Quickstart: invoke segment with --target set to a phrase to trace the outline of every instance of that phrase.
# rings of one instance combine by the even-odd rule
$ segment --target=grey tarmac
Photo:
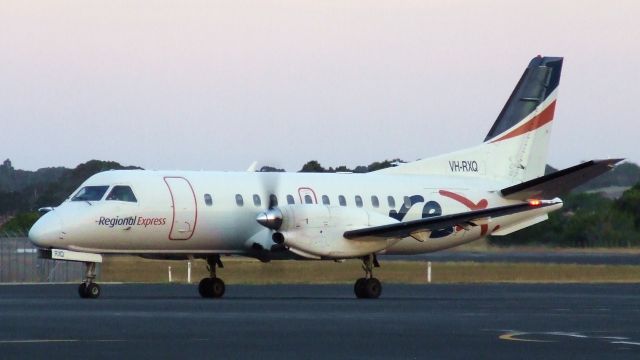
[[[263,286],[229,285],[224,299],[201,299],[195,285],[103,284],[101,299],[79,299],[75,285],[58,285],[0,285],[0,359],[133,358],[137,359],[172,358],[205,359],[253,358],[266,359],[298,358],[313,359],[409,359],[478,358],[501,359],[542,358],[573,359],[640,358],[640,285],[630,284],[579,285],[575,284],[400,285],[386,284],[380,300],[355,299],[351,285],[283,285]]]

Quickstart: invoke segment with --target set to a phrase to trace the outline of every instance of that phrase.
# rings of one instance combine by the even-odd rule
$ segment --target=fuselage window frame
[[[388,196],[387,199],[388,205],[390,209],[395,209],[396,207],[396,205],[395,200],[393,196]]]
[[[322,195],[322,203],[325,205],[330,205],[330,200],[328,196],[326,195]]]
[[[346,199],[344,195],[339,195],[338,197],[340,206],[347,206]]]
[[[259,195],[258,194],[254,194],[253,196],[253,200],[254,206],[259,207],[261,206],[261,199]]]
[[[379,200],[377,196],[376,195],[372,195],[371,198],[371,203],[374,208],[379,208]]]
[[[244,202],[243,198],[241,194],[236,194],[235,196],[236,204],[238,207],[242,207],[244,206]]]
[[[355,203],[358,208],[362,208],[363,206],[363,201],[361,196],[360,195],[356,195],[355,198]]]
[[[293,196],[294,195],[289,194],[286,196],[287,200],[287,204],[289,205],[293,205],[295,204],[295,200]]]
[[[307,204],[313,204],[313,199],[310,194],[305,194],[304,197],[304,203]]]
[[[204,195],[204,199],[205,205],[210,207],[211,206],[213,205],[213,201],[212,197],[209,193],[205,193]]]

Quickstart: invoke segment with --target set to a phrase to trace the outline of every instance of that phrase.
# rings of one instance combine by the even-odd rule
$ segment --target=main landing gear
[[[99,297],[101,291],[100,287],[97,283],[93,282],[96,277],[96,263],[92,262],[85,262],[85,266],[86,268],[85,273],[85,277],[82,284],[79,285],[78,291],[80,298],[89,298],[94,299]]]
[[[210,277],[204,278],[200,281],[198,288],[200,295],[204,298],[219,298],[223,296],[225,292],[225,285],[222,279],[218,278],[216,275],[216,267],[224,268],[224,266],[220,258],[220,255],[216,254],[217,255],[209,256],[207,258],[207,267],[210,273]]]
[[[374,253],[362,258],[363,264],[363,269],[365,272],[365,277],[359,279],[355,282],[354,291],[357,298],[365,298],[374,299],[380,297],[382,290],[382,286],[379,280],[373,277],[373,268],[380,266]]]

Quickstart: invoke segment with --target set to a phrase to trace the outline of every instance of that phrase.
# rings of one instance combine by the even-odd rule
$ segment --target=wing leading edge
[[[485,223],[491,218],[503,216],[550,206],[561,204],[561,201],[533,201],[498,207],[453,214],[439,216],[416,220],[385,225],[346,231],[343,236],[348,239],[359,239],[367,237],[382,238],[399,238],[412,237],[419,241],[426,241],[429,232],[457,225],[467,228]]]

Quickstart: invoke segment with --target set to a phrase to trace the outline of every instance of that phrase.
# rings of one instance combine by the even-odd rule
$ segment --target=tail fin
[[[494,178],[516,184],[544,175],[547,157],[548,147],[563,59],[559,57],[538,57],[531,60],[485,139],[484,143],[475,147],[382,170],[381,173],[449,175]]]

